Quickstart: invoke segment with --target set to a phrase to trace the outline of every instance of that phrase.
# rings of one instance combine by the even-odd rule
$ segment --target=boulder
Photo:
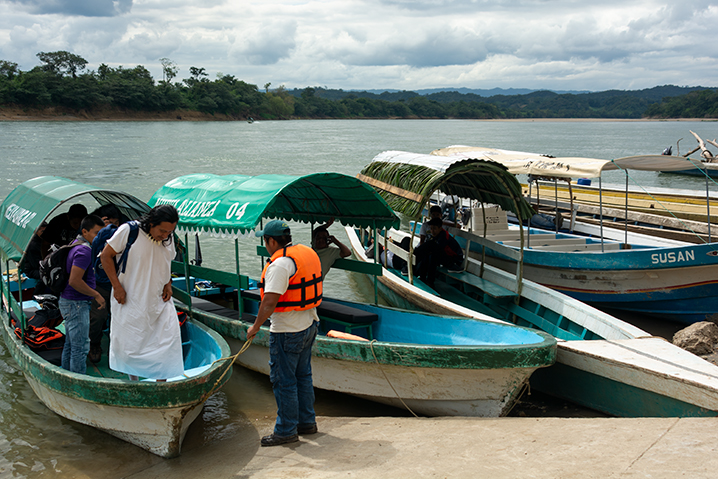
[[[673,337],[673,344],[697,355],[702,356],[709,355],[715,352],[715,347],[718,342],[718,325],[712,322],[705,321],[693,324],[675,333]]]

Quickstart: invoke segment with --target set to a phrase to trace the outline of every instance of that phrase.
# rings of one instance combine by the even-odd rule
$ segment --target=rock
[[[673,344],[695,354],[700,356],[709,355],[715,352],[715,347],[718,342],[718,325],[712,322],[705,321],[693,324],[675,333],[673,337]]]

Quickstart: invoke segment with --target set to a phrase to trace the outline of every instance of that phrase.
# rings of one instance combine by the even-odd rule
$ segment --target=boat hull
[[[49,363],[35,354],[17,338],[9,323],[7,313],[3,310],[0,314],[3,324],[0,328],[9,351],[38,398],[52,411],[65,418],[97,428],[162,457],[171,458],[180,455],[182,442],[189,426],[199,415],[208,396],[230,378],[231,371],[226,372],[225,362],[219,361],[198,375],[187,379],[162,383],[151,381],[135,381],[99,378],[70,372]],[[223,339],[204,325],[193,323],[193,327],[207,336],[206,340],[217,341],[217,358],[229,356],[229,347]]]
[[[450,415],[495,417],[507,414],[522,392],[530,376],[538,368],[554,363],[556,342],[547,335],[533,338],[530,344],[501,344],[488,346],[415,344],[380,341],[355,341],[331,338],[320,334],[312,351],[313,385],[319,388],[349,394],[400,407],[406,405],[417,414],[436,416]],[[234,320],[215,313],[194,310],[193,316],[225,336],[234,351],[238,351],[244,343],[250,322]],[[248,348],[236,361],[250,369],[269,375],[269,331],[263,327]],[[333,300],[338,303],[372,312],[381,310],[382,314],[413,317],[428,323],[443,320],[428,315],[363,304]],[[374,327],[376,336],[381,338],[383,325],[381,319]],[[507,326],[499,321],[491,321],[487,330]],[[511,329],[534,335],[531,331],[511,325]],[[445,335],[450,336],[456,332],[447,330]],[[459,323],[465,323],[464,319],[453,319]]]
[[[523,277],[582,301],[596,306],[640,313],[687,324],[718,319],[718,257],[711,254],[715,245],[708,245],[646,250],[628,250],[600,253],[559,253],[525,250]],[[487,256],[487,263],[505,270],[515,269],[515,262],[493,256]],[[679,261],[685,258],[696,258],[695,261]]]
[[[162,457],[169,458],[180,456],[181,446],[188,428],[201,412],[205,402],[183,407],[141,409],[103,405],[80,400],[67,396],[47,387],[41,382],[26,374],[26,379],[37,396],[50,410],[63,417],[104,431],[123,440]]]
[[[412,367],[312,357],[312,377],[314,386],[318,388],[352,395],[401,408],[407,406],[415,413],[428,416],[464,416],[497,417],[506,415],[519,397],[535,368],[509,369],[452,369]],[[243,366],[269,376],[269,351],[267,347],[253,345],[236,360]],[[243,343],[230,341],[233,350],[240,348]]]

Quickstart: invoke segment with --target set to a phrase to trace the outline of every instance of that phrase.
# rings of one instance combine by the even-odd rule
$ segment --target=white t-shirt
[[[275,333],[296,332],[303,331],[312,325],[313,321],[319,321],[316,308],[312,308],[308,310],[300,311],[275,312],[270,316],[271,322],[270,331]],[[284,294],[287,290],[289,284],[289,280],[296,272],[296,267],[293,260],[288,257],[279,257],[268,266],[265,276],[265,293],[271,293]]]
[[[429,225],[429,221],[426,221],[422,223],[420,230],[420,236],[426,236],[427,238],[431,237],[431,233]]]
[[[321,265],[322,269],[322,275],[324,279],[334,263],[337,259],[341,258],[341,250],[337,247],[329,246],[329,247],[321,249],[315,251],[320,260]]]

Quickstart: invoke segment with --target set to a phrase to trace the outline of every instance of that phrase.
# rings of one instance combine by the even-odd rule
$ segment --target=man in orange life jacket
[[[270,353],[270,378],[278,408],[276,424],[273,433],[261,439],[261,446],[273,446],[298,441],[298,435],[315,434],[317,429],[314,407],[314,393],[311,368],[311,349],[317,334],[319,320],[316,309],[322,298],[322,269],[318,256],[312,249],[303,245],[292,245],[290,229],[286,222],[275,220],[268,223],[264,229],[254,234],[264,237],[267,250],[271,257],[264,269],[260,283],[261,301],[255,323],[248,329],[247,338],[254,337],[264,322],[271,316],[269,345]]]

